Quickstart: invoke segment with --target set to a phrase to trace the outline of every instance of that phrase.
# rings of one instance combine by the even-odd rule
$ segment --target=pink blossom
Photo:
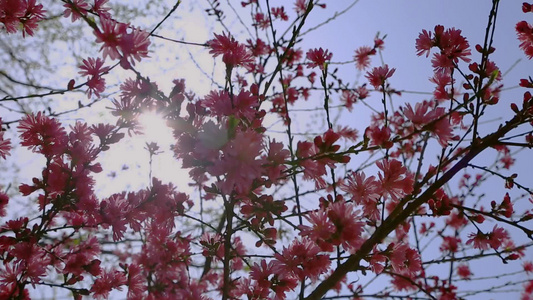
[[[298,15],[302,15],[307,10],[306,1],[304,0],[296,0],[294,6],[295,6],[294,8],[296,12]]]
[[[33,37],[34,31],[37,27],[37,23],[43,19],[46,12],[43,8],[43,4],[36,4],[36,0],[5,0],[0,2],[0,23],[2,23],[8,33],[15,33],[22,26],[22,33],[24,38],[27,34]]]
[[[307,237],[314,241],[322,249],[320,250],[330,252],[334,250],[329,240],[336,230],[335,226],[329,219],[326,211],[322,210],[317,210],[306,215],[306,219],[311,223],[311,226],[302,225],[300,228],[301,230],[300,235]]]
[[[430,130],[433,134],[433,135],[437,137],[439,144],[443,147],[447,147],[449,142],[453,140],[455,137],[453,134],[453,129],[448,118],[445,117],[435,122],[433,126],[431,126]]]
[[[126,215],[131,208],[127,200],[123,194],[116,194],[101,202],[100,209],[102,213],[102,218],[105,224],[109,225],[113,227],[113,239],[116,241],[121,240],[126,229],[127,220],[126,219]]]
[[[222,59],[225,64],[229,67],[240,66],[246,66],[252,63],[253,59],[250,53],[247,51],[245,46],[237,42],[231,35],[223,33],[222,35],[215,34],[215,38],[207,42],[208,46],[212,49],[208,52],[215,57],[222,55]]]
[[[393,75],[395,71],[395,67],[389,70],[389,68],[387,64],[383,65],[385,66],[377,67],[373,68],[369,73],[368,71],[365,76],[369,81],[372,86],[376,89],[378,89],[385,84],[385,81]]]
[[[121,65],[123,68],[128,69],[130,68],[130,64],[135,66],[135,60],[140,62],[143,57],[148,57],[148,48],[150,44],[149,36],[148,32],[142,30],[138,28],[132,28],[129,32],[125,34],[119,39],[118,44],[122,52]]]
[[[5,157],[10,155],[11,146],[10,139],[4,139],[3,137],[3,133],[4,132],[0,133],[0,157],[3,157],[1,158],[5,159],[7,158]]]
[[[20,288],[18,279],[19,275],[23,273],[23,266],[20,264],[12,265],[14,264],[3,264],[0,268],[0,299],[12,299],[15,297],[26,300],[30,299],[29,295],[28,290]]]
[[[91,289],[92,294],[95,299],[107,299],[109,294],[112,289],[122,290],[121,286],[127,284],[127,279],[123,273],[119,271],[115,270],[106,270],[100,277],[96,279]]]
[[[255,3],[256,5],[258,0],[249,0],[247,1],[241,1],[241,5],[242,7],[246,7],[247,6]]]
[[[533,293],[533,280],[529,280],[523,285],[524,287],[524,289],[521,295],[521,300],[529,300],[533,299],[532,297]]]
[[[3,192],[0,192],[0,217],[4,217],[6,214],[6,208],[9,201],[9,199],[8,195]]]
[[[405,117],[410,120],[414,127],[414,128],[419,130],[423,128],[431,132],[438,140],[441,146],[446,147],[450,141],[454,138],[452,125],[450,123],[450,118],[444,117],[445,113],[445,109],[442,107],[435,107],[435,103],[427,101],[425,101],[416,104],[414,110],[409,102],[403,110]]]
[[[31,151],[41,153],[47,156],[60,154],[65,150],[67,137],[64,129],[57,120],[48,117],[39,111],[37,115],[31,114],[22,119],[18,127],[17,127],[20,133],[21,143],[22,146],[27,146]]]
[[[525,21],[522,21],[517,23],[515,28],[516,30],[517,36],[520,42],[520,47],[524,52],[529,59],[533,58],[533,28],[529,23]]]
[[[269,288],[271,284],[269,280],[269,276],[273,274],[272,267],[273,269],[273,261],[269,261],[268,265],[265,259],[261,260],[260,264],[256,263],[251,267],[250,273],[250,277],[258,283],[258,285],[264,288]]]
[[[267,175],[270,180],[274,183],[282,178],[283,173],[287,168],[284,163],[288,159],[290,155],[290,151],[284,148],[284,146],[281,142],[277,142],[274,138],[273,140],[269,142],[267,154],[263,154],[263,159],[266,163],[264,166]]]
[[[110,7],[104,6],[110,0],[94,0],[94,4],[92,8],[93,11],[97,14],[102,17],[109,18],[111,17],[110,12],[109,14]]]
[[[529,261],[525,261],[523,264],[523,268],[525,272],[529,274],[529,273],[533,273],[533,262]]]
[[[77,72],[83,76],[90,76],[87,82],[88,89],[87,91],[88,97],[92,97],[91,96],[93,92],[98,98],[100,94],[105,91],[105,79],[100,76],[109,71],[110,67],[103,67],[104,61],[99,58],[88,58],[87,60],[83,59],[83,64],[79,67],[82,71]]]
[[[373,220],[379,220],[380,216],[377,206],[377,201],[380,197],[378,183],[373,175],[367,178],[363,172],[352,173],[339,188],[353,197],[351,198],[355,203],[363,206],[364,215]]]
[[[146,289],[146,277],[143,276],[141,267],[137,264],[129,264],[127,271],[127,281],[125,284],[128,288],[128,299],[135,299],[135,297],[138,297],[143,294]]]
[[[393,144],[390,140],[390,136],[391,132],[390,128],[385,126],[379,127],[381,126],[371,126],[366,129],[365,133],[366,137],[370,139],[371,141],[371,145],[374,146],[379,146],[386,149],[391,148]]]
[[[323,177],[326,173],[326,164],[316,160],[308,159],[310,157],[316,156],[318,153],[318,149],[312,142],[302,141],[297,143],[297,147],[296,156],[303,159],[300,161],[300,165],[303,169],[303,178],[306,180],[313,180],[317,188],[321,187],[321,188],[325,187],[325,181]]]
[[[326,63],[331,60],[333,54],[331,53],[326,49],[325,51],[321,48],[318,49],[314,48],[316,49],[311,49],[307,52],[306,57],[310,62],[306,65],[310,68],[313,68],[318,66],[321,70],[324,70]]]
[[[441,50],[441,52],[454,62],[457,63],[458,59],[460,59],[466,62],[470,61],[469,57],[471,53],[469,48],[469,44],[465,37],[461,36],[461,30],[450,28],[445,31],[444,32],[442,26],[435,26],[435,38],[436,44]]]
[[[422,270],[422,265],[419,254],[416,250],[410,248],[408,245],[401,243],[402,244],[395,245],[389,257],[392,266],[395,272],[401,274],[405,275],[409,277],[413,277]]]
[[[456,237],[449,236],[445,236],[444,238],[443,236],[443,241],[439,249],[442,252],[456,253],[459,249],[459,245],[461,244],[461,239]]]
[[[26,7],[24,1],[14,0],[4,1],[0,2],[0,22],[4,25],[7,32],[10,33],[15,33],[18,28],[17,28],[20,23],[20,18],[24,17],[26,11]]]
[[[469,63],[470,59],[471,51],[469,48],[469,44],[465,37],[461,36],[461,30],[453,28],[445,29],[441,24],[434,27],[434,33],[423,30],[420,34],[416,41],[417,56],[423,55],[424,53],[428,56],[432,47],[437,47],[441,51],[438,53],[434,53],[432,64],[436,71],[441,72],[445,72],[453,67],[457,64],[459,59]]]
[[[274,273],[273,268],[275,264],[271,261],[267,264],[265,260],[262,260],[260,265],[256,263],[251,268],[250,277],[257,282],[257,286],[252,286],[245,294],[251,296],[260,296],[260,298],[266,298],[278,300],[285,299],[286,297],[286,293],[293,290],[298,284],[297,278],[285,273]],[[270,290],[274,291],[275,297],[268,297]],[[270,275],[273,277],[269,279]]]
[[[112,144],[116,143],[122,139],[125,135],[124,133],[117,132],[117,129],[114,125],[100,123],[95,125],[91,126],[90,131],[94,134],[100,139],[101,145],[105,145]],[[107,148],[103,150],[106,150],[110,147],[107,147]]]
[[[96,43],[103,43],[103,44],[100,50],[103,51],[103,55],[104,59],[108,56],[112,59],[120,59],[119,45],[120,39],[125,33],[126,35],[127,25],[122,23],[117,22],[109,18],[100,18],[101,30],[95,31],[96,39]]]
[[[350,90],[343,90],[341,96],[341,100],[344,104],[347,109],[351,112],[353,108],[353,104],[357,101],[357,94],[354,92]]]
[[[436,100],[440,103],[441,101],[450,99],[450,93],[447,89],[446,91],[446,86],[451,85],[453,84],[452,79],[449,72],[436,72],[432,78],[431,77],[430,81],[436,84],[435,90],[434,90],[433,94]]]
[[[19,265],[21,278],[23,280],[27,280],[34,284],[40,282],[46,274],[46,269],[50,262],[50,258],[46,251],[42,247],[37,245],[35,242],[30,241],[28,242],[20,242],[14,245],[8,253],[10,257],[14,257],[13,263]]]
[[[87,59],[83,59],[83,65],[80,66],[81,71],[77,72],[83,76],[99,76],[109,71],[110,67],[103,67],[105,61],[100,58],[93,58],[91,57]]]
[[[448,72],[446,71],[455,67],[453,60],[449,59],[448,57],[441,53],[435,53],[432,58],[431,61],[432,65],[437,72]]]
[[[283,6],[279,7],[272,7],[271,10],[272,16],[277,19],[283,20],[284,21],[288,21],[288,17],[285,11]]]
[[[524,2],[522,5],[522,10],[524,13],[533,12],[533,5],[529,4],[531,3]]]
[[[374,246],[374,252],[371,257],[369,262],[372,271],[377,274],[381,274],[383,272],[387,258],[384,254],[380,253],[376,246],[375,248]]]
[[[420,56],[424,54],[425,53],[427,58],[428,57],[430,53],[430,49],[434,46],[435,46],[432,36],[432,32],[430,31],[422,30],[422,31],[419,35],[419,36],[416,40],[416,45],[417,55]]]
[[[253,120],[257,112],[257,107],[259,103],[257,97],[248,91],[242,89],[239,94],[231,96],[225,91],[211,91],[200,104],[208,109],[209,107],[211,113],[216,116],[228,116],[232,115],[240,119]]]
[[[359,70],[363,70],[370,66],[370,57],[371,55],[375,55],[376,51],[375,49],[370,47],[371,46],[362,46],[355,51],[354,59],[356,63],[356,68]]]
[[[406,167],[402,165],[400,161],[394,159],[392,160],[384,160],[377,162],[377,167],[383,171],[379,173],[379,179],[378,181],[384,197],[390,196],[393,201],[396,201],[413,191],[413,187],[414,181],[413,175],[408,172]]]
[[[10,139],[4,139],[4,132],[1,127],[2,123],[2,118],[0,118],[0,158],[1,156],[4,160],[5,159],[7,158],[5,157],[10,155],[9,151],[11,150],[11,144]]]
[[[496,250],[498,250],[503,243],[509,240],[508,232],[504,229],[495,225],[492,232],[485,234],[480,231],[473,233],[469,234],[469,239],[466,243],[467,245],[472,244],[474,248],[483,250],[487,250],[490,247]]]
[[[71,17],[71,21],[74,22],[87,14],[87,11],[90,10],[89,4],[84,1],[86,0],[73,0],[72,3],[67,3],[63,5],[65,8],[63,15],[66,18]]]
[[[219,182],[219,186],[224,193],[231,193],[233,190],[240,194],[246,194],[252,188],[254,180],[260,177],[262,171],[262,167],[263,162],[260,156],[263,146],[262,135],[252,130],[240,131],[235,132],[235,137],[223,146],[222,151],[222,155],[219,160],[212,166],[208,168],[209,172],[214,176],[218,176],[225,175],[224,181]]]
[[[361,220],[360,210],[355,210],[353,205],[339,201],[331,205],[328,214],[328,218],[336,225],[336,233],[340,235],[338,241],[334,236],[333,242],[334,244],[341,243],[344,249],[345,249],[351,253],[355,253],[363,243],[365,240],[362,236],[364,223]]]
[[[412,291],[417,290],[417,286],[413,283],[415,278],[405,278],[405,275],[401,276],[393,276],[391,282],[392,285],[395,290],[400,291]],[[440,298],[440,300],[444,300],[446,298]],[[457,298],[452,298],[449,300],[455,299]]]
[[[466,264],[461,264],[457,266],[457,273],[461,279],[463,279],[467,280],[471,278],[472,274],[468,265]]]
[[[148,57],[148,47],[150,44],[148,33],[137,28],[129,28],[129,24],[120,23],[105,17],[100,17],[101,29],[95,31],[96,39],[96,43],[103,43],[101,49],[104,59],[108,56],[114,60],[120,58],[121,66],[126,69],[135,64],[135,60],[139,61],[144,57]]]
[[[236,281],[235,285],[235,289],[231,290],[231,296],[237,298],[244,296],[248,297],[248,299],[264,299],[268,298],[270,292],[268,287],[264,287],[249,278],[242,277]],[[256,267],[257,263],[256,263],[251,268],[252,271]]]
[[[271,50],[268,44],[267,44],[262,40],[258,38],[257,38],[254,45],[254,42],[250,39],[247,40],[247,46],[250,50],[253,56],[256,57],[262,56],[268,54]]]
[[[328,270],[330,263],[328,255],[318,254],[322,251],[318,246],[309,239],[305,238],[301,240],[296,240],[291,243],[288,248],[284,247],[281,254],[275,254],[275,259],[272,266],[272,271],[277,274],[288,274],[302,280],[306,278],[310,278],[312,282],[316,281],[319,275],[323,274]]]
[[[433,102],[427,101],[416,103],[414,111],[412,107],[408,102],[403,112],[406,118],[410,120],[416,129],[421,129],[424,125],[436,120],[438,118],[444,114],[444,108],[438,107],[434,107],[435,105]]]
[[[270,22],[267,16],[263,13],[259,12],[254,15],[254,26],[259,28],[263,30],[268,29],[270,25]]]
[[[92,275],[96,276],[100,274],[101,269],[99,267],[100,262],[97,258],[101,255],[99,240],[94,236],[92,236],[87,239],[74,246],[65,254],[64,265],[62,273],[66,275],[71,274],[78,276],[84,274],[90,270]]]

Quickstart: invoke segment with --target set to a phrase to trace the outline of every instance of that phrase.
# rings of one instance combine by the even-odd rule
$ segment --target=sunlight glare
[[[188,188],[188,170],[181,169],[181,162],[177,161],[172,152],[171,147],[175,142],[171,128],[167,126],[165,119],[161,115],[154,112],[146,112],[139,116],[139,122],[142,128],[143,134],[137,135],[138,143],[137,149],[135,155],[141,157],[147,157],[147,153],[146,144],[154,142],[159,146],[159,153],[153,157],[152,166],[153,176],[164,182],[171,182],[179,187],[180,190]]]
[[[162,116],[154,112],[147,112],[139,115],[139,122],[141,126],[144,133],[140,137],[147,142],[156,142],[160,147],[163,146],[164,147],[173,143],[173,138],[171,129],[166,125],[166,122]]]

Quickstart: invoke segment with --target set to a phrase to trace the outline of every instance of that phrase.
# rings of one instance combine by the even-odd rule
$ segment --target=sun
[[[97,174],[98,195],[107,195],[124,190],[138,190],[151,186],[152,178],[156,178],[164,183],[172,183],[182,192],[191,192],[190,179],[187,169],[183,169],[179,160],[174,157],[171,147],[177,142],[163,116],[155,112],[148,111],[138,116],[138,121],[143,133],[125,137],[121,142],[116,144],[102,155],[102,163],[106,174]],[[157,144],[158,148],[155,154],[151,155],[146,146],[153,143]]]
[[[154,142],[159,148],[156,154],[153,155],[150,167],[153,176],[165,182],[171,182],[180,187],[185,188],[188,184],[188,171],[181,168],[181,164],[173,155],[171,148],[176,142],[171,128],[167,126],[166,121],[163,116],[152,111],[142,113],[139,117],[138,120],[143,132],[136,137],[138,145],[136,148],[139,152],[139,155],[149,156],[147,145]]]
[[[142,113],[139,117],[138,120],[142,128],[143,134],[138,137],[148,142],[154,142],[161,146],[168,145],[170,146],[174,141],[171,129],[167,125],[164,117],[157,113],[152,111]]]

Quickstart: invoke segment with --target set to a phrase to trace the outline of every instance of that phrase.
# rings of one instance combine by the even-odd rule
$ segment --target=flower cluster
[[[22,33],[24,38],[27,34],[32,37],[38,26],[38,22],[44,19],[46,11],[43,8],[43,4],[37,4],[35,0],[2,0],[0,3],[0,23],[8,33],[15,33],[20,28],[22,28]]]
[[[385,66],[377,67],[373,68],[369,73],[368,71],[365,76],[369,81],[372,86],[376,89],[378,89],[385,85],[385,81],[393,75],[395,71],[395,68],[389,69],[388,65],[383,65]]]
[[[461,30],[453,28],[445,29],[441,24],[434,27],[434,32],[423,30],[420,34],[416,41],[417,55],[422,56],[421,55],[426,54],[426,58],[430,54],[431,48],[435,47],[439,49],[439,52],[433,54],[432,64],[436,71],[442,72],[446,72],[455,67],[459,60],[460,59],[466,62],[470,61],[471,52],[469,48],[469,44],[465,37],[461,35]]]
[[[0,117],[0,157],[3,157],[1,158],[6,159],[6,156],[8,156],[11,149],[11,146],[10,139],[5,139],[4,136],[4,132],[2,128],[1,129],[2,124],[2,120]]]
[[[397,69],[384,65],[369,69],[371,56],[383,49],[383,39],[376,36],[373,46],[358,47],[353,58],[359,71],[365,70],[372,92],[365,85],[344,82],[336,70],[327,70],[333,55],[328,49],[312,48],[305,53],[297,47],[306,18],[315,6],[326,7],[318,1],[295,0],[293,14],[283,6],[265,8],[260,0],[241,1],[242,8],[248,7],[255,31],[246,43],[239,42],[230,32],[217,34],[205,44],[213,58],[221,56],[225,69],[224,83],[199,96],[189,91],[185,79],[172,79],[167,90],[132,67],[148,55],[149,33],[112,18],[105,0],[66,0],[63,15],[74,22],[81,20],[93,29],[103,56],[84,59],[78,74],[87,78],[88,95],[100,97],[106,90],[104,75],[113,69],[104,65],[108,56],[137,75],[121,83],[120,94],[111,103],[111,114],[118,119],[116,125],[73,122],[69,127],[42,112],[25,115],[18,123],[20,145],[43,158],[41,171],[17,187],[21,197],[33,198],[35,214],[12,219],[4,219],[16,193],[6,189],[0,195],[0,299],[30,299],[32,286],[60,289],[78,299],[87,296],[97,299],[111,299],[115,290],[128,299],[254,299],[323,298],[356,299],[368,293],[371,297],[419,297],[456,299],[462,296],[460,281],[477,279],[468,261],[493,256],[503,261],[523,260],[518,274],[531,275],[533,264],[525,259],[528,244],[515,244],[515,230],[531,237],[530,223],[533,213],[521,203],[528,189],[515,173],[499,174],[515,165],[512,147],[528,147],[533,139],[531,129],[515,135],[513,130],[533,125],[533,96],[526,91],[521,106],[511,104],[513,115],[485,137],[482,116],[499,101],[504,74],[489,57],[496,50],[489,45],[474,47],[483,57],[463,70],[458,61],[470,62],[470,45],[459,29],[436,26],[433,31],[422,31],[416,42],[417,55],[429,55],[435,47],[432,62],[435,88],[429,100],[398,104],[396,98],[403,94],[387,84]],[[145,187],[97,197],[94,174],[102,172],[106,162],[97,159],[126,135],[142,134],[138,118],[146,111],[159,113],[174,134],[170,153],[189,173],[189,194],[184,186],[165,183],[151,176]],[[29,34],[32,21],[42,17],[42,8],[29,0],[0,0],[0,20],[9,33],[21,26]],[[488,201],[476,190],[493,175],[508,190],[501,200]],[[356,113],[359,104],[368,105],[370,122],[360,139],[352,114],[343,125],[341,113]],[[531,25],[521,22],[516,26],[521,49],[530,57]],[[372,295],[369,287],[376,275],[389,278],[391,287]],[[11,153],[11,142],[0,130],[0,158],[5,160]],[[488,156],[491,150],[495,156],[493,167],[476,166],[474,159],[482,153]],[[311,130],[301,133],[298,118],[312,110]],[[207,12],[223,21],[220,2],[213,0]],[[279,36],[275,21],[291,21],[292,29]],[[300,102],[321,100],[319,109],[299,109]],[[161,152],[156,143],[145,143],[151,158]],[[448,263],[446,275],[439,274],[430,266]],[[520,87],[533,88],[532,78],[520,80]],[[523,299],[533,290],[531,282],[525,282]],[[454,82],[464,82],[462,100]],[[356,272],[362,282],[352,281],[347,272]],[[372,103],[373,91],[382,95],[381,102]],[[524,2],[522,10],[530,13],[532,6]],[[427,257],[427,245],[438,251]],[[438,156],[434,163],[425,163],[431,157]],[[76,88],[72,79],[67,89]]]
[[[321,70],[324,70],[326,63],[330,61],[332,57],[333,54],[331,53],[326,49],[325,51],[321,48],[317,49],[312,49],[307,52],[306,57],[309,61],[308,66],[309,68],[313,68],[318,66]]]
[[[135,65],[135,60],[139,61],[143,58],[148,56],[148,48],[150,44],[150,40],[148,38],[148,33],[138,28],[132,28],[127,24],[118,22],[114,20],[105,17],[101,17],[100,20],[101,28],[96,30],[95,29],[96,41],[98,43],[103,43],[101,49],[104,59],[109,56],[112,59],[120,59],[121,66],[126,69],[128,69],[133,65]]]
[[[215,38],[207,42],[207,45],[211,48],[210,53],[215,57],[222,55],[222,59],[228,68],[232,68],[235,66],[247,66],[254,62],[252,57],[244,45],[238,42],[229,34],[224,33],[220,35],[215,34]]]
[[[100,93],[105,92],[105,79],[101,76],[109,71],[110,67],[103,67],[104,61],[100,58],[89,58],[83,60],[83,65],[80,66],[81,71],[78,71],[80,75],[89,77],[87,84],[88,88],[87,93],[89,98],[94,93],[95,96],[99,97]]]
[[[370,57],[376,54],[378,50],[384,50],[384,43],[383,39],[378,36],[374,40],[374,47],[367,46],[363,46],[355,50],[354,60],[355,60],[357,70],[363,70],[369,67],[371,62]]]

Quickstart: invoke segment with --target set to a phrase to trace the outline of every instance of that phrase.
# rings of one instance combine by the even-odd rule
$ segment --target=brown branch
[[[342,264],[327,278],[317,286],[313,292],[307,296],[306,300],[318,300],[323,296],[349,272],[357,270],[361,267],[360,263],[372,250],[374,246],[380,243],[400,224],[403,222],[423,204],[427,202],[432,197],[435,192],[456,175],[461,170],[465,168],[469,162],[484,150],[498,142],[499,138],[503,137],[507,133],[518,126],[522,123],[523,116],[519,113],[495,132],[482,139],[477,143],[471,146],[466,155],[437,180],[423,193],[411,202],[404,208],[399,204],[390,215],[368,240],[366,240],[358,251],[352,255]]]

